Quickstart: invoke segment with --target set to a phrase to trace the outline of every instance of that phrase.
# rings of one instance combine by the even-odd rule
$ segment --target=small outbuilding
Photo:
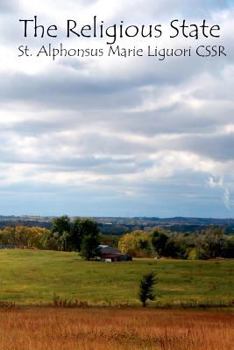
[[[101,245],[97,248],[99,248],[99,255],[101,259],[101,260],[109,262],[115,262],[128,261],[132,261],[132,257],[130,255],[121,253],[117,248],[114,248],[107,245]]]

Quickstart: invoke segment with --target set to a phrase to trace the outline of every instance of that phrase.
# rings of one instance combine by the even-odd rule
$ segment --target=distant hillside
[[[117,217],[94,217],[93,219],[98,222],[101,232],[107,234],[113,234],[120,235],[127,232],[135,230],[149,230],[155,227],[162,227],[174,232],[184,232],[190,233],[202,230],[211,225],[222,226],[227,234],[234,234],[234,219],[199,218],[194,218],[176,217],[172,218],[142,217],[127,218]],[[4,227],[8,226],[17,225],[36,226],[50,228],[53,217],[33,216],[0,216],[0,227]]]

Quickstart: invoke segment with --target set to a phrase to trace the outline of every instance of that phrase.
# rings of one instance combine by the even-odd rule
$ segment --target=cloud
[[[121,1],[111,4],[107,0],[91,1],[57,1],[55,10],[53,1],[30,2],[21,0],[17,4],[2,1],[0,5],[2,24],[14,18],[14,26],[1,40],[1,48],[5,54],[1,55],[0,74],[1,79],[0,94],[0,135],[1,139],[0,158],[0,193],[6,209],[0,207],[3,212],[23,213],[32,211],[39,214],[65,212],[86,215],[155,215],[224,216],[233,214],[231,195],[234,189],[233,121],[234,105],[232,92],[234,88],[233,77],[234,72],[232,31],[234,10],[232,4],[225,1],[165,1]],[[95,14],[109,22],[127,19],[141,23],[161,22],[165,23],[174,16],[186,16],[191,22],[206,17],[211,22],[219,22],[223,31],[221,44],[225,43],[229,52],[228,57],[209,60],[194,58],[167,58],[163,63],[154,58],[131,59],[101,58],[84,59],[78,58],[60,59],[54,62],[48,58],[20,60],[16,59],[16,48],[21,43],[18,27],[18,17],[31,16],[35,13],[48,23],[56,21],[61,24],[65,17],[90,18]],[[153,44],[160,47],[185,45],[185,41],[169,42],[165,40]],[[76,48],[80,45],[103,45],[103,42],[83,42],[71,41],[69,45]],[[29,45],[38,46],[33,39]],[[122,44],[134,45],[133,41]],[[26,204],[22,206],[22,197]],[[55,47],[60,42],[54,41]]]
[[[8,12],[15,11],[17,8],[17,1],[13,0],[1,0],[0,6],[0,10],[2,14],[6,14]]]
[[[232,205],[231,202],[231,194],[229,189],[225,183],[224,184],[224,179],[220,177],[220,178],[215,177],[211,176],[210,175],[208,182],[209,185],[211,189],[219,188],[223,190],[223,200],[225,207],[229,210],[231,210]]]

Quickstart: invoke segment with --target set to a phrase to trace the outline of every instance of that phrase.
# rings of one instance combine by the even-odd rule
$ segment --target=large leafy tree
[[[63,216],[53,220],[51,232],[53,237],[57,240],[58,246],[60,250],[69,251],[73,250],[77,251],[81,251],[83,256],[87,259],[94,257],[97,248],[99,244],[99,231],[97,223],[89,219],[80,219],[78,218],[73,221],[72,222],[68,216]]]
[[[52,237],[56,239],[57,240],[58,248],[59,250],[63,250],[64,251],[69,250],[70,246],[71,225],[71,222],[69,217],[64,215],[64,216],[59,217],[54,219],[52,223],[51,234],[52,232]]]
[[[71,235],[70,237],[72,246],[74,250],[81,251],[82,245],[82,243],[84,239],[88,240],[88,236],[90,240],[93,237],[94,242],[96,237],[99,242],[99,231],[97,223],[92,220],[88,219],[81,219],[77,218],[71,225]]]
[[[119,249],[124,253],[128,254],[134,257],[138,257],[151,256],[152,254],[152,250],[151,237],[148,232],[141,231],[137,230],[139,231],[134,231],[131,233],[126,234],[121,237],[118,244]]]
[[[100,243],[100,235],[97,223],[93,221],[88,219],[85,219],[80,221],[80,236],[82,237],[80,251],[81,249],[81,255],[87,260],[89,260],[93,258],[98,255],[98,247]]]
[[[98,247],[100,242],[99,239],[99,235],[92,233],[93,234],[86,235],[83,237],[81,245],[81,255],[84,259],[89,260],[96,257],[98,254]]]
[[[72,248],[77,251],[80,251],[81,249],[81,245],[83,237],[83,233],[81,225],[82,220],[78,218],[74,220],[71,225],[71,234],[70,239]]]
[[[54,219],[52,223],[52,226],[51,230],[53,233],[57,233],[60,237],[61,236],[65,233],[63,232],[70,232],[70,228],[71,222],[69,217],[64,215],[64,216],[59,217]]]
[[[197,247],[199,254],[199,258],[207,259],[212,258],[219,257],[223,256],[223,252],[225,247],[225,240],[224,231],[222,228],[218,227],[212,227],[212,226],[203,231],[201,235],[199,235],[196,244],[197,242]]]
[[[169,238],[167,234],[161,230],[154,230],[152,234],[152,244],[154,248],[155,251],[159,257],[164,256],[165,252],[165,249],[168,239]]]

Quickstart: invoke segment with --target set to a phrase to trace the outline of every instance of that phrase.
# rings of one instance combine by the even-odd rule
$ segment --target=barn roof
[[[122,253],[116,248],[111,247],[107,245],[100,245],[99,248],[100,253],[103,254],[119,255]]]

